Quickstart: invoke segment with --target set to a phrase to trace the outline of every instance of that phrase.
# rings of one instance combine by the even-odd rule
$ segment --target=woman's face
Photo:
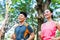
[[[19,21],[21,22],[25,20],[27,18],[22,14],[21,13],[18,17]]]
[[[47,19],[51,17],[52,13],[51,14],[50,10],[45,10],[44,13],[45,18],[47,18]]]

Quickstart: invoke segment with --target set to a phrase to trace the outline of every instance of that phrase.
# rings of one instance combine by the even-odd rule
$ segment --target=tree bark
[[[41,25],[44,21],[44,17],[43,14],[44,10],[48,9],[49,3],[50,5],[51,0],[46,0],[44,3],[43,0],[36,0],[37,4],[35,8],[36,8],[38,15],[38,19],[37,17],[38,21],[38,28],[37,28],[39,32],[41,29]],[[38,36],[37,35],[37,37],[38,37]],[[38,39],[37,38],[37,40],[38,40]]]
[[[6,7],[5,18],[3,22],[2,21],[2,25],[1,32],[2,34],[0,38],[2,40],[4,40],[5,33],[5,29],[7,22],[8,24],[8,19],[9,13],[8,15],[9,11],[9,6],[10,6],[8,2],[10,0],[6,0]]]
[[[49,5],[51,1],[52,0],[46,0],[44,3],[43,0],[36,0],[37,2],[36,11],[37,9],[38,17],[38,27],[39,27],[38,31],[42,29],[39,28],[41,28],[41,24],[45,21],[44,20],[43,18],[44,18],[43,14],[44,10],[48,9]]]

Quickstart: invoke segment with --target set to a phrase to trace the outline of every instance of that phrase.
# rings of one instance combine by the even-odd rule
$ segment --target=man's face
[[[27,18],[22,14],[21,13],[18,17],[19,21],[21,22],[25,20]]]
[[[45,10],[44,14],[45,18],[50,18],[52,14],[50,11],[51,10]]]

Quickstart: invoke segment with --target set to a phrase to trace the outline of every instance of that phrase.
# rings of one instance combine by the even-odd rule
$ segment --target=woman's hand
[[[38,39],[41,40],[41,31],[39,31],[38,34]]]
[[[52,40],[60,40],[60,37],[56,37],[58,38],[52,38]]]

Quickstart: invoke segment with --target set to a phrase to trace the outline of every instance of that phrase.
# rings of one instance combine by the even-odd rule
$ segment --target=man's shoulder
[[[16,28],[19,24],[17,23],[12,27]]]
[[[30,25],[27,23],[23,24],[27,27]]]

